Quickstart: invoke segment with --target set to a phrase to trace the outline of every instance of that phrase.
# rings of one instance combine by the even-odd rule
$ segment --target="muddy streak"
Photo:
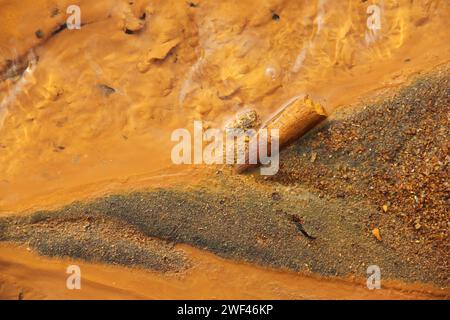
[[[100,265],[65,259],[51,259],[40,257],[24,248],[8,244],[0,244],[0,299],[17,299],[20,293],[24,299],[146,299],[344,299],[445,299],[450,292],[420,285],[406,285],[398,283],[383,283],[383,289],[372,291],[366,288],[363,280],[332,280],[294,273],[276,271],[247,264],[228,261],[206,252],[186,246],[177,246],[178,250],[183,250],[190,259],[197,262],[192,268],[181,274],[161,274],[134,269],[131,274],[127,268]],[[82,273],[82,290],[67,290],[65,286],[67,276],[66,267],[73,264],[79,265]]]

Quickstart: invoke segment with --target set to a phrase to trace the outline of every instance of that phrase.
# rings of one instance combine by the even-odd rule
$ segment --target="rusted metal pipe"
[[[297,140],[313,128],[327,117],[326,111],[324,109],[320,104],[313,102],[307,95],[304,98],[296,97],[287,102],[278,112],[262,125],[261,129],[267,129],[270,137],[270,130],[275,129],[279,129],[279,146],[280,150],[284,147]],[[245,164],[238,164],[236,167],[236,173],[242,173],[253,167],[258,166],[260,162],[258,153],[258,164],[250,164],[247,160]],[[267,150],[270,150],[270,141],[268,141],[268,146]],[[258,136],[254,138],[258,139]],[[248,154],[246,158],[248,159]]]

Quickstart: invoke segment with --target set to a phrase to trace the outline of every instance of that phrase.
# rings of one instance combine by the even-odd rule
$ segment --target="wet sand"
[[[175,186],[181,177],[174,174],[174,184],[158,185],[152,190],[112,195],[85,202],[79,202],[51,211],[39,211],[32,214],[8,215],[0,220],[0,239],[24,244],[43,255],[65,259],[72,257],[95,263],[117,264],[130,267],[189,274],[207,252],[197,250],[196,256],[189,255],[181,265],[178,260],[179,253],[170,248],[185,243],[211,251],[225,258],[305,273],[357,279],[364,277],[367,266],[374,263],[382,268],[384,281],[402,280],[401,288],[418,288],[410,282],[424,283],[435,292],[447,292],[445,252],[445,239],[434,238],[433,229],[415,230],[402,215],[395,215],[395,206],[388,209],[394,213],[389,216],[379,216],[376,200],[365,193],[366,187],[347,183],[354,191],[341,195],[331,189],[321,196],[326,184],[310,185],[308,180],[297,183],[295,173],[300,174],[305,163],[298,154],[297,147],[308,148],[308,144],[328,146],[328,136],[316,133],[311,134],[283,152],[282,157],[290,165],[282,168],[279,176],[267,180],[252,174],[240,176],[233,175],[231,168],[210,169],[211,179],[198,179],[197,186]],[[422,141],[421,134],[409,136],[411,124],[418,130],[442,131],[443,119],[436,113],[427,112],[427,108],[440,108],[445,102],[448,85],[447,69],[443,68],[418,80],[395,96],[392,101],[384,99],[382,104],[367,109],[361,108],[359,113],[343,115],[318,129],[319,133],[344,127],[348,117],[356,127],[374,118],[372,114],[384,114],[394,105],[408,102],[411,108],[405,113],[400,109],[396,111],[403,115],[402,126],[385,126],[383,137],[402,139],[404,146]],[[322,166],[336,166],[335,161],[348,163],[353,154],[352,150],[340,156],[338,150],[327,150],[326,162],[320,148],[315,147],[317,166],[308,169],[310,176],[320,174],[323,182],[337,180],[320,173]],[[435,211],[428,221],[440,227],[445,210],[440,203],[442,184],[436,184],[432,199]],[[360,166],[366,165],[365,157],[373,157],[373,152],[388,153],[394,158],[402,158],[385,148],[396,148],[394,143],[379,143],[369,153],[358,151]],[[332,278],[316,278],[322,283],[315,293],[303,293],[293,297],[335,298],[326,289]],[[314,236],[311,240],[301,234],[289,217],[293,213],[301,215],[302,228]],[[381,226],[383,237],[381,243],[369,232],[374,225]],[[423,163],[422,154],[411,155],[406,148],[410,164]],[[441,157],[429,156],[433,161],[428,163],[434,168],[433,178],[442,171],[436,165]],[[442,150],[446,146],[437,147],[442,141],[436,137],[428,145],[433,150]],[[350,297],[373,298],[358,291],[358,285],[350,281],[357,296]],[[398,208],[407,206],[408,196],[396,199]],[[371,163],[378,169],[383,168],[383,162],[375,156]],[[203,270],[209,280],[218,263],[211,263],[211,270]],[[376,128],[377,124],[365,123],[364,134]],[[407,179],[399,176],[399,183],[411,183],[411,173]],[[430,126],[427,115],[440,118]],[[342,145],[359,150],[357,144],[348,144]],[[5,288],[11,288],[12,282],[5,280]],[[358,171],[346,172],[352,178]],[[230,288],[226,288],[230,294],[237,294]],[[4,269],[7,276],[11,270]]]
[[[379,99],[385,101],[420,74],[427,83],[430,70],[449,65],[450,47],[447,42],[449,1],[383,1],[382,32],[367,32],[367,1],[259,1],[202,2],[196,6],[177,0],[152,1],[81,0],[83,27],[75,32],[64,28],[68,1],[25,0],[21,2],[0,0],[0,234],[0,238],[17,244],[0,244],[0,297],[15,298],[208,298],[443,298],[448,299],[448,264],[445,247],[448,242],[447,210],[441,204],[444,184],[427,181],[434,189],[431,200],[413,199],[407,192],[395,197],[370,193],[371,187],[351,180],[372,181],[365,175],[373,164],[376,176],[385,173],[385,163],[373,161],[364,148],[353,151],[353,142],[344,138],[366,139],[363,133],[335,114],[325,125],[342,135],[301,140],[284,154],[286,163],[278,177],[266,181],[252,175],[234,177],[228,168],[173,166],[170,157],[172,129],[191,126],[194,119],[204,121],[208,126],[219,127],[237,112],[251,105],[264,120],[294,96],[307,93],[331,114],[336,111],[355,115]],[[394,279],[405,281],[395,289],[372,292],[352,281],[335,280],[344,277],[364,278],[367,265],[375,260],[382,265],[387,284]],[[64,286],[66,257],[79,258],[88,280],[84,291],[68,292]],[[413,148],[405,130],[377,130],[388,123],[394,127],[406,114],[398,113],[394,118],[359,122],[374,134],[399,135]],[[401,160],[414,165],[415,172],[397,177],[406,186],[420,187],[421,156],[406,148]],[[448,80],[432,87],[430,98],[443,116],[448,103],[437,95],[448,89]],[[319,239],[314,244],[306,239],[287,216],[300,213],[305,229]],[[355,165],[355,173],[340,191],[335,185],[342,166]],[[430,122],[421,122],[425,133],[437,128],[443,136],[443,121]],[[186,263],[166,263],[163,256],[179,257],[178,249],[186,251]],[[120,243],[112,232],[122,225],[129,236]],[[427,146],[443,149],[442,141],[428,140],[418,135]],[[445,291],[425,289],[410,282],[431,283]],[[374,227],[381,228],[382,242],[376,241],[371,232]],[[444,168],[434,157],[429,163],[435,165],[439,179]],[[348,152],[343,156],[337,152],[336,142]],[[293,274],[291,270],[320,275],[314,276]],[[384,199],[401,200],[385,207]],[[265,269],[253,264],[264,264],[280,271]],[[143,260],[133,259],[143,249]],[[179,245],[186,243],[206,251]],[[32,253],[15,245],[29,246]],[[391,152],[401,155],[402,146]],[[415,111],[422,106],[411,101]],[[102,245],[94,249],[85,243]],[[332,152],[334,159],[323,160]],[[36,256],[35,252],[55,258]],[[145,210],[157,207],[152,214]]]
[[[108,229],[124,224],[142,232],[142,236],[190,244],[233,258],[243,258],[253,262],[301,270],[305,267],[322,274],[345,275],[356,270],[362,272],[369,262],[374,260],[383,267],[386,275],[412,281],[443,283],[447,282],[446,235],[447,217],[445,184],[448,143],[445,135],[446,123],[448,80],[448,68],[442,68],[417,80],[392,98],[382,99],[382,103],[360,108],[357,112],[347,113],[328,122],[281,154],[282,165],[278,175],[264,179],[255,173],[241,176],[233,174],[231,168],[203,168],[202,173],[209,172],[209,177],[198,181],[197,185],[159,185],[148,191],[120,193],[76,203],[49,211],[38,211],[29,216],[14,215],[9,219],[0,219],[0,227],[4,227],[2,240],[30,241],[43,253],[54,255],[74,255],[67,250],[71,247],[64,237],[71,236],[79,241],[108,241]],[[302,216],[304,226],[319,237],[311,242],[296,239],[295,227],[289,219],[292,214]],[[381,228],[385,241],[377,245],[369,230]],[[86,238],[79,233],[81,222],[92,226]],[[421,188],[429,191],[415,198],[410,193]],[[86,249],[80,256],[96,256]],[[173,175],[174,183],[183,176]],[[334,248],[337,242],[345,248]]]
[[[244,260],[273,267],[323,275],[360,279],[370,261],[381,266],[389,287],[393,279],[401,279],[410,283],[397,283],[395,288],[414,292],[410,296],[390,290],[388,296],[367,294],[358,290],[358,285],[353,282],[348,283],[350,294],[338,290],[339,294],[330,293],[335,283],[331,278],[313,278],[322,283],[317,291],[306,289],[300,293],[284,283],[279,285],[281,292],[264,298],[341,298],[344,293],[346,298],[448,298],[445,263],[437,262],[446,255],[434,249],[446,243],[434,242],[431,252],[425,237],[428,233],[421,232],[418,239],[416,231],[400,220],[391,226],[379,219],[374,220],[385,225],[382,229],[383,240],[381,244],[369,233],[377,207],[370,204],[374,200],[364,194],[344,194],[345,200],[331,189],[326,192],[327,198],[320,197],[321,189],[307,181],[293,185],[293,173],[301,173],[301,167],[290,166],[282,170],[274,190],[272,182],[253,175],[235,176],[225,167],[215,173],[215,180],[202,180],[196,187],[192,186],[182,189],[162,183],[156,190],[136,193],[117,194],[89,202],[78,202],[54,211],[41,211],[30,215],[13,215],[0,220],[1,240],[21,242],[43,255],[60,257],[59,261],[72,257],[94,262],[97,267],[111,268],[101,263],[118,264],[137,267],[159,270],[170,270],[178,275],[191,273],[208,253],[195,249],[195,256],[185,246],[175,245],[189,252],[186,267],[165,268],[162,262],[132,261],[133,247],[110,251],[109,247],[117,247],[115,224],[125,224],[138,232],[137,241],[143,243],[148,236],[172,243],[187,243],[234,260]],[[421,114],[427,115],[426,108],[440,107],[444,102],[448,86],[448,72],[446,68],[420,79],[392,100],[356,114],[358,121],[372,119],[370,112],[379,112],[404,101],[414,102],[405,116],[402,127],[395,137],[403,139],[403,134],[410,131],[409,125],[415,123],[415,129],[441,131],[442,122],[434,121],[432,126]],[[309,143],[316,143],[320,135],[312,134],[282,153],[288,164],[299,159],[297,148],[301,146],[307,148]],[[5,274],[3,287],[7,297],[15,297],[17,290],[23,297],[26,289],[18,289],[16,281],[9,278],[11,267],[5,262],[1,267]],[[303,227],[315,236],[316,240],[309,240],[302,236],[287,217],[292,212],[301,214]],[[206,287],[220,263],[215,260],[202,272],[203,280],[195,278],[194,282]],[[342,127],[348,115],[336,120],[332,123],[319,128],[319,132]],[[445,212],[439,203],[439,189],[444,185],[437,185],[433,199],[438,214]],[[320,148],[316,148],[321,165],[334,165],[334,160],[323,161]],[[230,297],[241,297],[233,288],[225,287]],[[176,297],[185,291],[178,288],[166,295]],[[208,290],[190,288],[211,297],[217,297]],[[308,280],[300,280],[305,288],[317,288]],[[415,164],[420,155],[408,155],[408,161]],[[151,257],[162,250],[152,246],[149,253]],[[104,241],[99,252],[92,251],[98,246],[98,239]],[[365,133],[377,127],[366,123]],[[355,190],[363,191],[365,187],[349,184]],[[257,267],[250,273],[262,278]],[[427,285],[413,285],[410,281],[431,283]],[[436,135],[431,144],[438,144],[442,142]],[[408,143],[421,141],[418,134]],[[122,227],[122,239],[129,238]],[[395,136],[387,132],[383,135],[390,139]],[[437,214],[432,221],[441,224]],[[327,154],[336,156],[335,151],[328,150]],[[334,180],[322,175],[322,181]],[[287,277],[286,271],[274,271]],[[246,269],[240,264],[236,264],[236,269]],[[432,291],[432,296],[426,293],[424,288]],[[361,202],[361,195],[370,201]],[[166,281],[167,274],[158,274]],[[442,172],[431,162],[437,173]],[[388,131],[399,127],[384,127]],[[79,237],[89,232],[89,238]],[[380,143],[383,147],[396,145]],[[248,291],[254,290],[252,281]],[[131,235],[136,236],[136,231],[131,230]],[[357,152],[362,158],[366,153]],[[116,297],[116,290],[109,297]],[[440,158],[430,157],[435,162]],[[308,169],[312,176],[315,170]],[[128,294],[121,292],[120,298]],[[140,298],[149,297],[141,293]],[[422,124],[430,126],[421,129]],[[442,285],[442,291],[435,288]],[[167,251],[170,258],[174,254]],[[130,297],[138,297],[134,292]],[[30,298],[39,297],[32,294]]]

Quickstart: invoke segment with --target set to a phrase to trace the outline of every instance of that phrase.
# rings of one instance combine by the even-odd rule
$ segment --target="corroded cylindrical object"
[[[288,145],[301,137],[327,117],[326,112],[322,106],[313,102],[308,96],[301,98],[295,98],[290,101],[284,106],[261,127],[261,129],[267,129],[270,136],[270,130],[275,129],[279,129],[279,145],[280,149]],[[241,173],[252,167],[259,165],[251,164],[247,162],[244,164],[240,164],[236,166],[236,172]],[[268,145],[270,146],[270,141],[268,141]],[[267,150],[271,150],[269,146]]]

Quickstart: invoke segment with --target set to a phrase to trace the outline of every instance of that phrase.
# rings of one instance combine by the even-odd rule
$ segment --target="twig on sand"
[[[317,238],[313,236],[312,236],[303,228],[303,224],[302,220],[298,215],[294,214],[290,215],[292,220],[295,224],[298,229],[303,235],[309,239],[313,240]]]

